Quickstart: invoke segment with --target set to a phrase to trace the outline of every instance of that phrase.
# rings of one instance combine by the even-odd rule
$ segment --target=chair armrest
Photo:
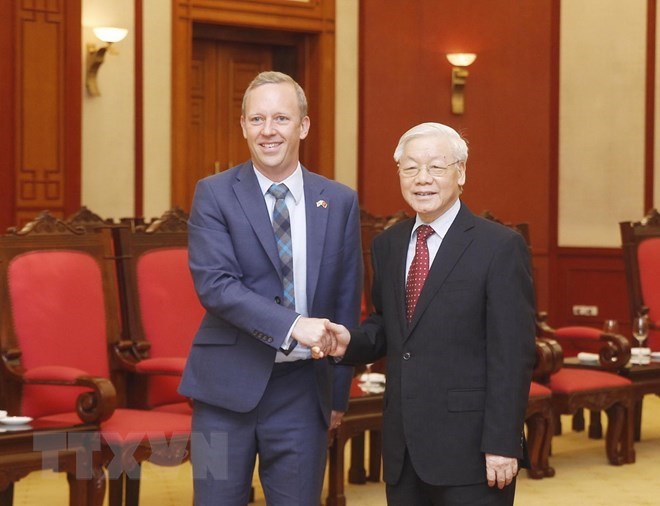
[[[542,312],[537,314],[537,329],[542,336],[554,339],[561,345],[570,349],[598,353],[600,366],[604,369],[612,371],[621,369],[629,362],[631,353],[629,341],[623,335],[607,333],[594,327],[580,326],[553,328],[547,323],[547,313]]]
[[[76,404],[76,411],[81,420],[86,423],[99,423],[111,417],[117,405],[116,390],[110,381],[104,378],[90,376],[84,371],[74,368],[59,366],[43,366],[33,368],[25,372],[20,378],[21,383],[25,385],[46,385],[75,386],[88,388],[91,390],[82,393],[78,396]]]
[[[606,333],[594,328],[588,327],[564,327],[555,330],[555,338],[560,344],[564,343],[581,351],[593,352],[598,354],[600,366],[606,370],[615,371],[622,368],[629,362],[631,354],[630,343],[624,336],[616,334]]]
[[[186,358],[182,357],[173,357],[149,358],[149,351],[151,346],[148,341],[139,341],[121,340],[114,344],[113,349],[121,367],[130,372],[138,374],[182,376],[185,365]]]
[[[560,370],[563,364],[563,352],[558,342],[553,339],[540,337],[542,338],[536,338],[536,361],[533,372],[533,379],[541,383],[546,383],[551,375]]]
[[[144,374],[157,375],[168,375],[181,376],[186,363],[186,359],[182,357],[164,357],[162,358],[148,358],[141,361],[136,364],[135,369],[136,372]]]
[[[121,368],[130,372],[137,372],[137,364],[141,361],[149,357],[150,343],[146,341],[135,342],[130,340],[119,340],[113,344],[112,348],[115,356],[116,357]]]
[[[543,311],[536,314],[536,321],[537,333],[538,337],[554,338],[554,329],[547,323],[548,316],[547,312]]]
[[[622,368],[630,361],[631,353],[631,349],[630,342],[624,336],[617,334],[602,333],[599,340],[605,344],[599,349],[599,361],[601,366],[608,370],[617,370]]]

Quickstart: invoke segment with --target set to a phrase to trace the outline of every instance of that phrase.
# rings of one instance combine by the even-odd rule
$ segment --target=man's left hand
[[[486,471],[488,484],[490,487],[497,486],[500,490],[512,482],[518,471],[518,460],[515,458],[486,454]]]

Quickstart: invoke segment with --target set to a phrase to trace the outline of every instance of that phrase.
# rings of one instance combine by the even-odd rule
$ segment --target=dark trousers
[[[263,397],[258,406],[251,412],[239,413],[198,401],[194,402],[192,425],[192,459],[195,502],[196,506],[247,506],[257,454],[259,458],[259,475],[268,506],[317,506],[320,500],[327,450],[327,428],[319,406],[313,361],[307,360],[276,365]]]
[[[425,483],[418,476],[406,451],[402,472],[399,481],[395,484],[386,486],[387,506],[513,506],[515,491],[515,480],[508,486],[501,490],[496,487],[489,487],[486,481],[476,484],[457,486],[438,486]]]

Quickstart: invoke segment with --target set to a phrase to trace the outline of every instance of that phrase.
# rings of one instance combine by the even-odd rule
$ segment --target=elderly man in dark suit
[[[529,251],[522,237],[508,228],[475,216],[459,199],[466,177],[467,145],[455,130],[437,123],[423,123],[404,133],[394,154],[403,197],[416,212],[416,218],[396,224],[375,238],[373,245],[374,282],[372,295],[375,311],[359,328],[349,331],[341,325],[327,324],[340,343],[331,353],[347,363],[368,363],[387,356],[387,379],[383,418],[383,455],[388,504],[400,506],[435,505],[512,505],[519,459],[524,455],[523,423],[535,354],[534,303]],[[325,355],[321,350],[313,349],[315,358]]]
[[[189,222],[189,257],[195,288],[207,312],[194,339],[180,387],[181,393],[194,399],[192,451],[195,504],[237,506],[247,504],[257,454],[259,458],[259,474],[268,505],[309,506],[319,504],[326,458],[328,427],[336,427],[347,407],[352,368],[311,360],[310,345],[325,350],[333,339],[324,326],[328,318],[349,325],[358,324],[362,274],[358,203],[355,191],[304,169],[298,160],[300,143],[308,134],[310,123],[304,91],[291,77],[277,72],[261,72],[245,91],[241,124],[252,160],[198,182]]]

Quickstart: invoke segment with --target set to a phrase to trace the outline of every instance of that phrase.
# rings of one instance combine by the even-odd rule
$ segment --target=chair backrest
[[[492,214],[488,209],[482,212],[481,216],[485,218],[508,227],[516,231],[522,235],[528,247],[531,249],[531,239],[530,234],[529,227],[528,223],[524,222],[518,223],[512,223],[504,222],[499,219]]]
[[[111,235],[108,231],[89,232],[81,228],[74,228],[44,211],[37,218],[20,229],[9,229],[8,233],[0,237],[0,297],[1,309],[0,340],[5,366],[3,370],[5,378],[10,377],[9,368],[16,367],[15,371],[24,371],[43,366],[65,366],[81,370],[91,375],[109,378],[108,343],[119,336],[118,298]],[[10,394],[13,409],[33,417],[74,410],[76,398],[81,391],[76,388],[26,385],[21,391]]]
[[[656,209],[652,209],[642,220],[635,222],[623,222],[619,223],[625,267],[631,318],[640,315],[647,314],[651,329],[648,341],[648,346],[655,350],[660,350],[660,215]]]
[[[102,217],[95,213],[85,206],[83,206],[77,211],[65,219],[65,222],[69,225],[75,228],[81,227],[89,232],[101,227],[106,227],[114,225],[114,221],[112,218],[104,219]]]
[[[204,314],[204,310],[195,292],[188,264],[187,237],[187,215],[176,207],[147,224],[114,228],[120,261],[118,268],[120,278],[121,300],[124,328],[124,338],[135,342],[138,350],[142,350],[142,358],[186,357],[195,334]],[[148,389],[148,406],[153,407],[185,400],[175,391],[179,380],[175,377],[151,377]]]
[[[371,290],[373,283],[373,273],[371,253],[372,242],[375,237],[389,227],[396,223],[410,218],[404,211],[400,211],[390,216],[376,216],[362,209],[360,213],[361,225],[361,243],[363,255],[364,271],[363,294],[363,316],[367,315],[373,310],[371,296]]]

